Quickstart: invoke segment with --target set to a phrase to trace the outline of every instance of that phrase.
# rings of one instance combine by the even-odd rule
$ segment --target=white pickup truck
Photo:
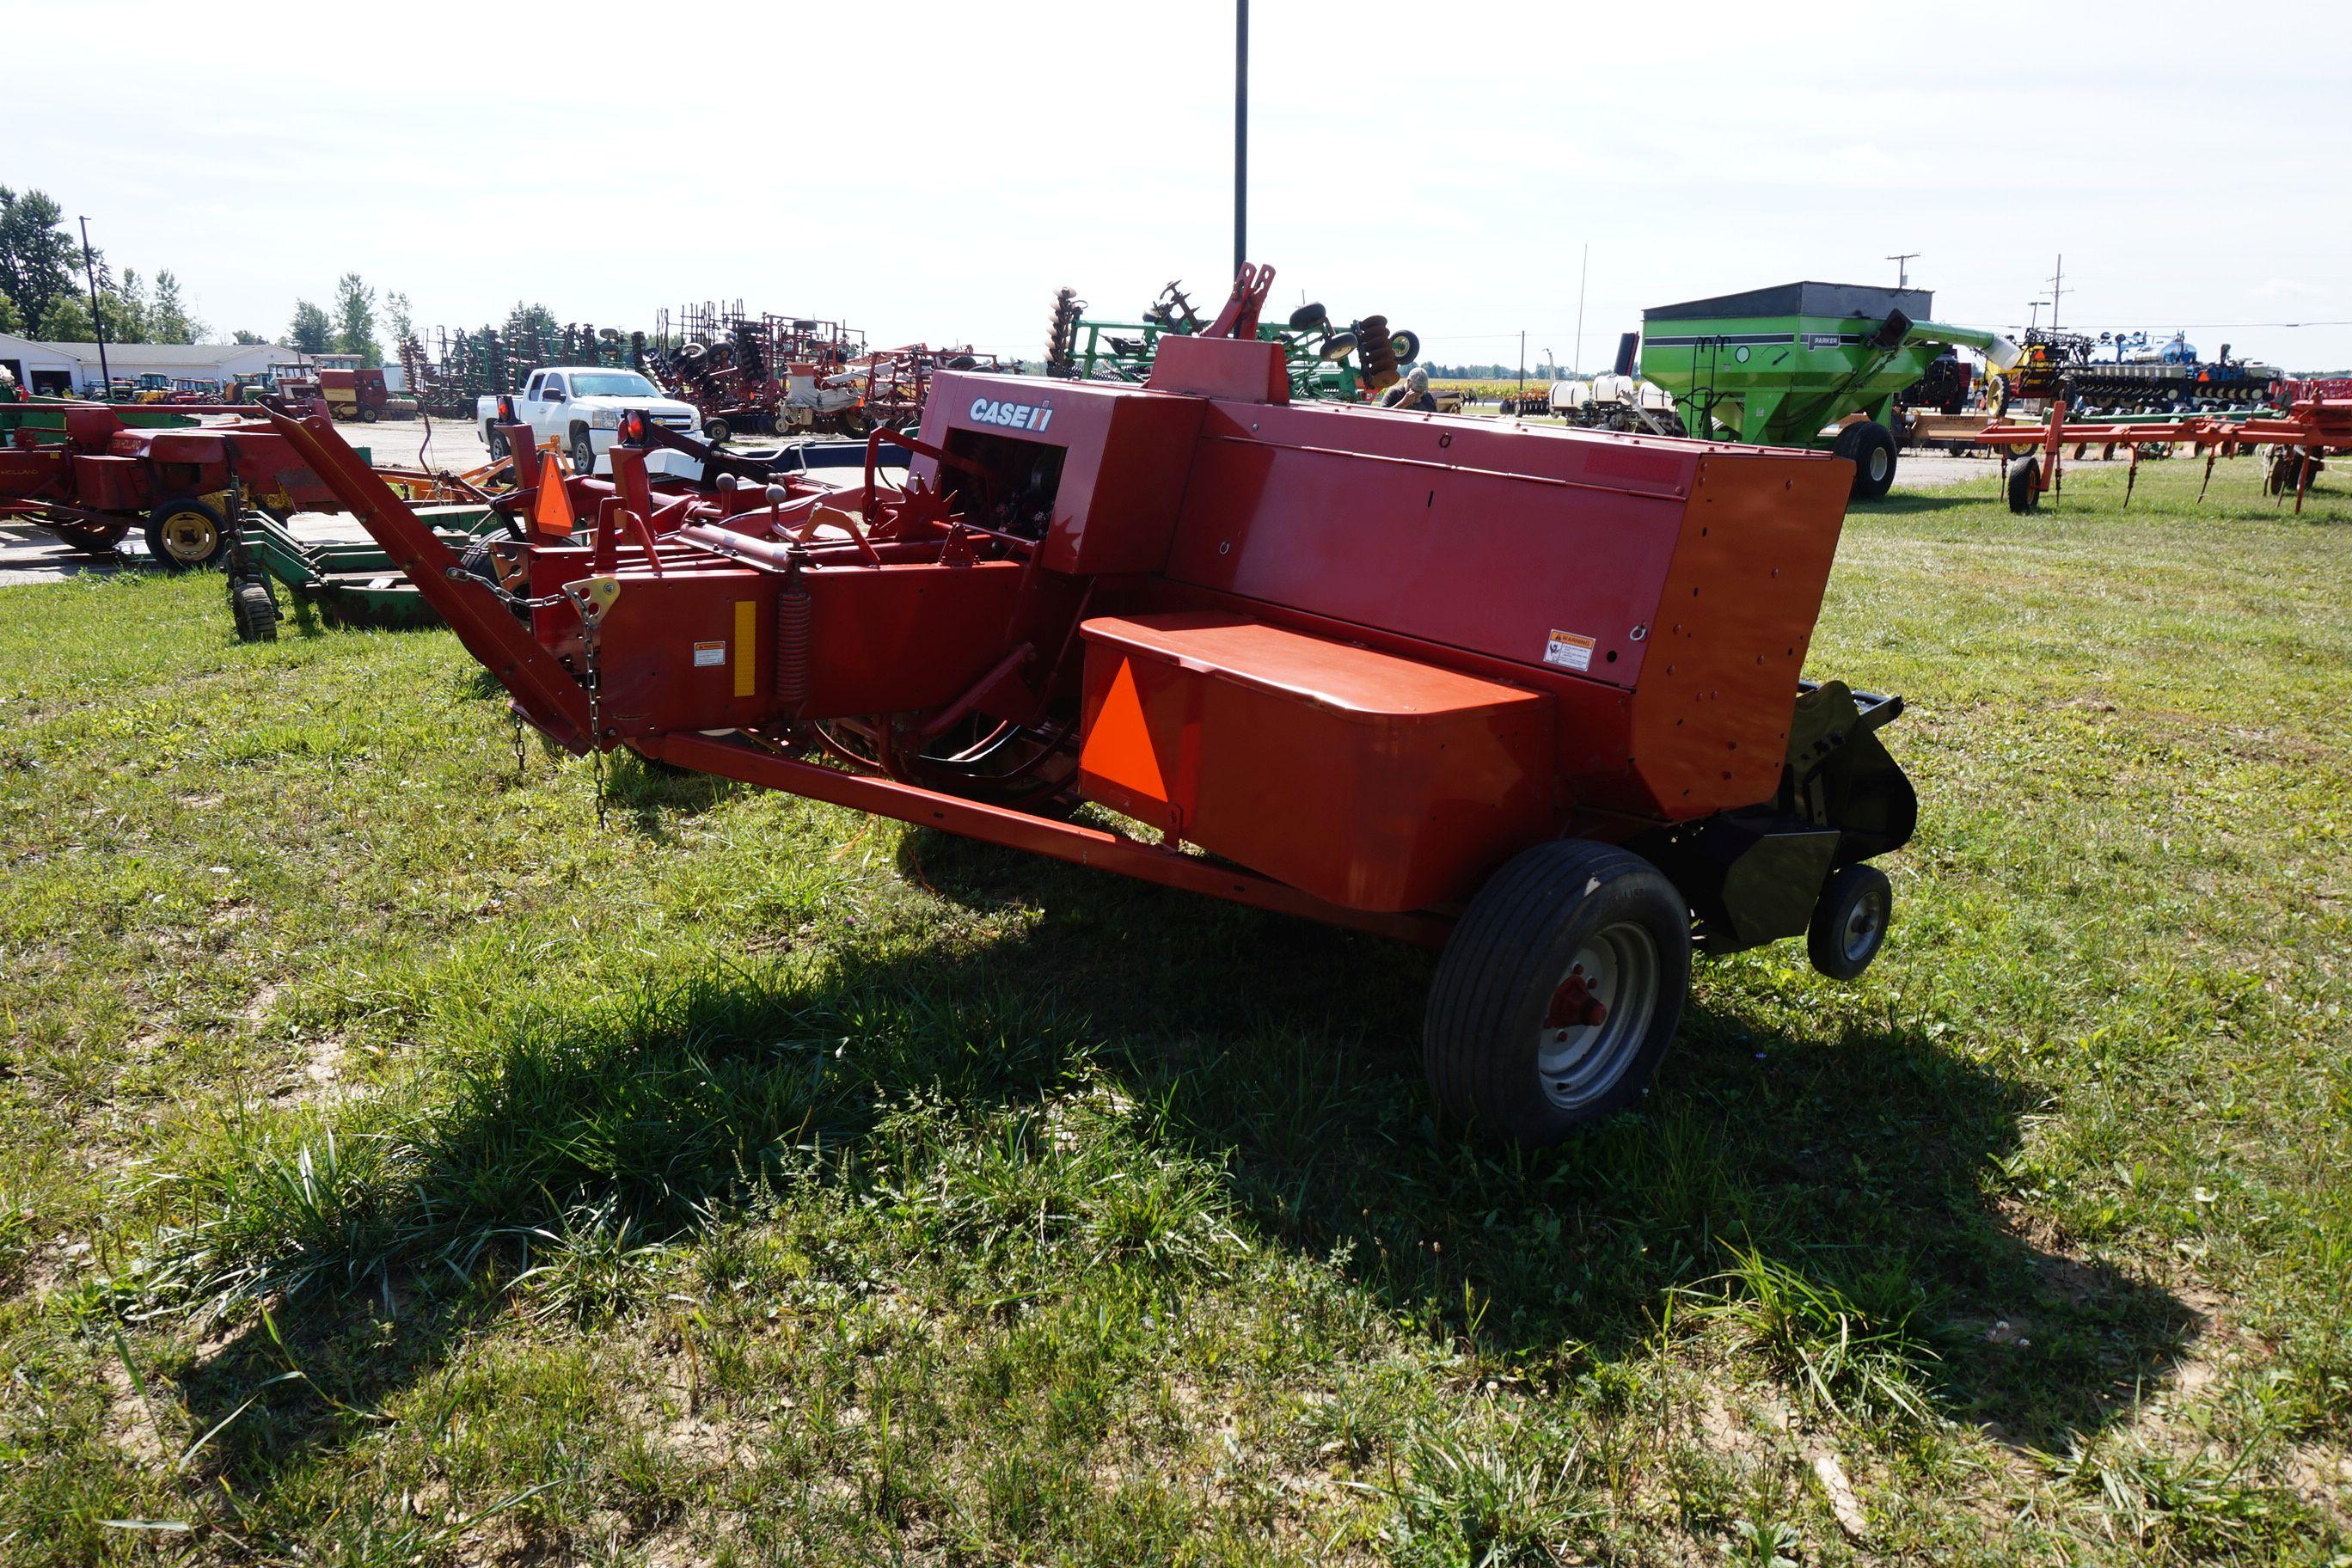
[[[630,410],[642,411],[657,425],[685,435],[697,435],[700,420],[695,407],[663,393],[641,373],[623,368],[558,366],[533,371],[520,392],[510,395],[514,421],[530,426],[537,442],[557,439],[564,446],[577,472],[593,473],[596,458],[615,444],[622,416]],[[478,426],[494,458],[504,455],[505,442],[496,433],[502,396],[486,394],[477,400]]]

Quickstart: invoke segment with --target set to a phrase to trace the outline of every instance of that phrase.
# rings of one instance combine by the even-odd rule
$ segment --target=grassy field
[[[1425,955],[788,799],[620,765],[602,832],[588,765],[516,746],[501,704],[446,634],[319,634],[235,644],[216,580],[112,578],[0,592],[0,1558],[13,1563],[2345,1563],[2352,1550],[2352,510],[2336,479],[2300,520],[2257,500],[2242,463],[2200,509],[2187,462],[2151,469],[2126,514],[2117,476],[2084,470],[2048,512],[2017,520],[1979,485],[1897,495],[1852,518],[1811,667],[1910,699],[1889,739],[1923,795],[1887,954],[1857,985],[1822,982],[1788,945],[1704,964],[1682,1039],[1642,1110],[1549,1155],[1498,1155],[1433,1125],[1417,1062]]]

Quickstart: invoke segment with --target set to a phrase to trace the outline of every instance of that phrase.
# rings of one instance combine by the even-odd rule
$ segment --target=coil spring
[[[778,594],[776,617],[775,685],[778,700],[787,716],[796,716],[808,699],[813,613],[811,595],[795,574]]]

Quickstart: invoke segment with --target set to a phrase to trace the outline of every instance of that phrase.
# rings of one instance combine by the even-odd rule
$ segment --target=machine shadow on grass
[[[1915,515],[1964,507],[1983,507],[1986,503],[1982,496],[1951,493],[1950,489],[1897,490],[1874,500],[1854,501],[1848,512],[1867,515]]]
[[[1672,1301],[1680,1319],[1743,1296],[1733,1249],[1856,1314],[1855,1330],[1896,1329],[1916,1381],[1938,1409],[2044,1451],[2113,1420],[2178,1363],[2195,1321],[2170,1295],[2105,1268],[2046,1252],[2004,1222],[1985,1190],[2016,1142],[2028,1091],[1914,1031],[1854,1028],[1808,1038],[1757,1025],[1735,1004],[1695,1008],[1643,1109],[1549,1152],[1504,1152],[1440,1130],[1430,1119],[1417,1060],[1420,1009],[1432,960],[1391,944],[925,832],[908,836],[906,854],[938,896],[971,909],[1042,910],[1013,935],[878,957],[852,947],[811,969],[718,973],[605,1015],[518,1018],[410,1142],[402,1168],[356,1179],[342,1209],[311,1228],[266,1228],[253,1258],[281,1275],[318,1267],[275,1310],[276,1339],[257,1325],[182,1378],[193,1422],[206,1430],[296,1357],[327,1395],[359,1410],[436,1373],[464,1338],[508,1311],[521,1237],[588,1210],[628,1217],[648,1240],[691,1238],[764,1175],[806,1174],[811,1147],[827,1152],[824,1180],[854,1185],[891,1156],[875,1135],[884,1110],[918,1093],[957,1120],[1042,1104],[1086,1076],[1109,1082],[1130,1106],[1120,1136],[1167,1142],[1222,1166],[1245,1232],[1335,1265],[1394,1320],[1506,1363],[1537,1387],[1565,1388],[1645,1352]],[[257,1408],[221,1434],[213,1460],[233,1485],[251,1484],[355,1430],[299,1391]]]

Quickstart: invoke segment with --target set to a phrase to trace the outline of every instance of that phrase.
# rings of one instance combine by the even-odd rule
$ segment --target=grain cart
[[[1917,381],[1947,344],[1975,348],[2003,371],[2018,360],[2017,347],[1991,331],[1942,325],[1928,319],[1932,291],[1804,281],[1650,309],[1643,313],[1641,366],[1643,376],[1673,394],[1686,429],[1703,435],[1717,433],[1748,443],[1826,448],[1853,463],[1853,497],[1879,499],[1892,487],[1897,460],[1891,420],[1895,394]]]
[[[477,576],[316,417],[277,421],[545,735],[575,752],[613,749],[1236,901],[1442,948],[1423,1027],[1425,1062],[1444,1110],[1507,1139],[1543,1144],[1639,1095],[1678,1026],[1694,947],[1721,952],[1803,934],[1820,969],[1852,978],[1880,951],[1892,900],[1871,859],[1908,841],[1916,803],[1878,734],[1901,700],[1799,678],[1840,533],[1850,474],[1822,454],[1292,402],[1283,345],[1256,337],[1272,269],[1247,268],[1205,332],[1162,337],[1145,385],[938,374],[905,485],[824,489],[793,478],[664,499],[625,441],[607,479],[529,471],[534,533]],[[1079,800],[1119,814],[1115,829],[1066,819]]]

